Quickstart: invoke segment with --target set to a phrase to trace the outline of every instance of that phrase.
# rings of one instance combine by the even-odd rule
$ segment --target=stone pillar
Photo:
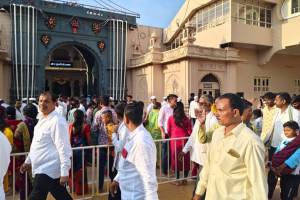
[[[192,45],[196,39],[195,38],[193,35],[193,30],[194,32],[195,28],[189,21],[188,24],[187,22],[183,31],[183,37],[182,41],[184,46],[188,45]]]
[[[154,31],[151,35],[149,48],[150,52],[157,52],[161,50],[160,41],[159,43],[159,38],[155,32]]]

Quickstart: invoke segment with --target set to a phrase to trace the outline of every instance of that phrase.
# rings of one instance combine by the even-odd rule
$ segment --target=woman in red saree
[[[69,184],[71,188],[72,186],[74,190],[77,195],[81,195],[89,193],[88,192],[88,183],[87,178],[86,161],[84,158],[84,163],[82,163],[82,150],[74,150],[73,153],[73,173],[74,174],[70,173],[70,177]],[[74,122],[69,125],[69,129],[70,141],[72,147],[80,147],[87,146],[91,144],[90,131],[90,126],[84,122],[84,113],[80,110],[76,110],[74,113]],[[84,151],[84,155],[87,155],[87,151]],[[84,180],[82,180],[83,174],[84,172]],[[73,181],[74,185],[72,183]]]
[[[168,119],[167,128],[168,133],[171,139],[179,138],[184,137],[189,137],[192,131],[192,127],[191,122],[186,116],[184,110],[184,105],[180,102],[178,102],[176,108],[174,109],[173,116],[172,116]],[[187,141],[187,139],[182,140],[182,139],[178,140],[171,140],[170,144],[171,154],[171,169],[175,171],[176,180],[180,178],[180,171],[184,171],[184,177],[185,179],[188,175],[190,168],[190,157],[189,153],[185,155],[182,161],[178,158],[179,153],[183,151],[182,150]],[[182,181],[178,181],[177,180],[176,185],[186,184],[186,180]]]

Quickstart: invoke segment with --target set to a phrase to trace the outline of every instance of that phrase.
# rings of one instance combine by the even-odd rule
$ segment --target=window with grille
[[[271,24],[272,12],[270,7],[266,4],[250,4],[244,1],[236,1],[232,2],[232,7],[231,11],[232,13],[232,17],[236,22],[243,23],[250,25],[258,26],[267,28],[271,28]]]
[[[255,92],[259,93],[263,93],[269,91],[270,87],[270,78],[268,77],[254,77],[253,87],[254,91]]]
[[[295,93],[298,94],[300,93],[300,79],[296,79],[294,82],[295,89]]]

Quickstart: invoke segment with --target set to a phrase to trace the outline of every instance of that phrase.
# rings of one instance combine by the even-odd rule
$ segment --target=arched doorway
[[[213,74],[209,73],[202,78],[200,82],[199,93],[198,95],[200,96],[204,94],[208,94],[214,97],[215,98],[220,96],[220,85],[218,79]]]
[[[45,73],[46,82],[45,88],[56,94],[71,97],[77,97],[90,95],[97,94],[98,89],[97,84],[98,72],[94,68],[96,60],[92,53],[87,49],[81,46],[74,44],[64,44],[55,48],[49,53],[48,58],[46,62]]]

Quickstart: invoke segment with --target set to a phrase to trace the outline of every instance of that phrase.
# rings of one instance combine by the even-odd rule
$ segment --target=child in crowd
[[[103,112],[101,118],[102,118],[102,122],[105,128],[107,136],[108,136],[108,143],[111,144],[112,144],[112,134],[114,131],[115,125],[113,121],[113,119],[112,112],[109,110],[107,110]]]
[[[277,176],[281,176],[280,182],[281,194],[281,199],[288,200],[293,200],[297,195],[300,179],[299,173],[300,169],[300,159],[299,152],[300,154],[300,149],[298,148],[292,155],[285,160],[283,164],[276,168],[272,168],[272,169],[275,173]],[[276,150],[275,154],[280,151],[283,151],[286,146],[290,143],[298,136],[299,132],[299,126],[297,122],[293,121],[289,121],[283,124],[284,130],[284,134],[286,138],[280,143]],[[289,174],[285,173],[283,173],[284,168],[294,169],[296,169]]]
[[[114,125],[113,120],[112,112],[110,110],[106,110],[102,112],[101,117],[101,125],[99,133],[98,141],[99,145],[111,145],[112,143],[112,135],[114,131],[115,127],[115,123]],[[107,171],[109,172],[109,176],[112,177],[112,169],[114,158],[114,148],[112,147],[102,147],[100,148],[99,167],[99,188],[101,192],[103,189],[105,170],[105,169],[107,165],[107,150],[109,150],[109,168]]]

